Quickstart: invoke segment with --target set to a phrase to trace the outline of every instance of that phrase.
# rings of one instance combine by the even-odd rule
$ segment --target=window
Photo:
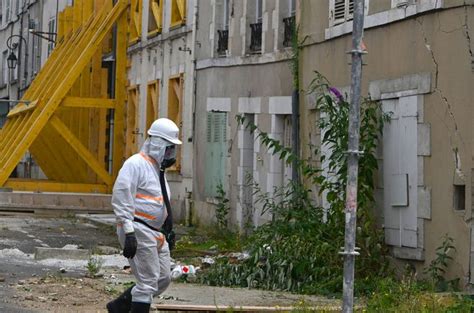
[[[38,36],[32,36],[32,46],[31,61],[33,73],[34,74],[38,73],[41,67],[41,54],[40,56],[41,50],[40,42],[41,38]],[[34,19],[30,20],[30,25],[29,27],[34,30],[38,30],[38,21]]]
[[[158,118],[159,113],[159,81],[154,81],[149,83],[148,82],[147,91],[147,95],[146,118],[146,129],[149,129],[152,123]]]
[[[352,0],[331,0],[330,11],[330,17],[331,25],[335,25],[343,23],[347,21],[352,20],[353,16],[354,5],[354,1]]]
[[[206,165],[205,188],[206,197],[218,197],[217,191],[218,185],[224,185],[225,176],[225,172],[227,144],[227,113],[223,112],[207,112],[207,121],[206,136],[207,140],[206,147]]]
[[[457,211],[465,211],[465,185],[454,185],[454,209]]]
[[[251,32],[251,36],[250,51],[256,53],[257,53],[261,52],[262,40],[262,23],[263,17],[262,8],[263,10],[262,4],[262,0],[257,0],[256,3],[256,22],[252,24],[250,24]]]
[[[142,1],[140,0],[132,0],[131,3],[130,16],[130,20],[129,35],[130,33],[129,43],[132,44],[140,40],[141,35],[142,15]]]
[[[262,11],[263,9],[263,0],[256,0],[256,23],[262,23],[263,15]]]
[[[223,2],[222,19],[222,29],[217,30],[218,36],[218,40],[217,51],[220,56],[224,56],[226,55],[228,50],[229,30],[230,7],[229,2],[231,0],[224,0]]]
[[[230,9],[230,0],[224,0],[223,20],[223,29],[225,30],[229,30]]]
[[[149,3],[149,14],[148,35],[150,36],[159,33],[161,33],[162,29],[163,4],[163,0],[150,0]]]
[[[169,80],[168,91],[168,118],[175,122],[178,127],[182,130],[182,119],[183,99],[184,78],[182,74]],[[181,166],[181,146],[178,146],[177,157],[176,164],[170,169],[172,170],[179,171]],[[180,132],[180,136],[182,136],[182,132]]]
[[[288,0],[289,4],[289,16],[295,16],[296,14],[296,0]]]
[[[50,33],[48,36],[50,40],[54,40],[54,35],[53,35],[56,31],[55,23],[55,19],[54,17],[50,19],[48,23],[48,32]],[[55,42],[53,41],[48,41],[48,56],[50,55],[54,48],[55,44]]]
[[[184,25],[186,22],[186,0],[171,0],[171,27],[175,27]]]

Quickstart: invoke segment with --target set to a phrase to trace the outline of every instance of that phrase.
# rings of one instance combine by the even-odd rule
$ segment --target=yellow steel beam
[[[94,193],[104,193],[104,194],[108,192],[108,186],[103,184],[94,184],[72,183],[68,183],[56,181],[46,180],[37,180],[15,179],[8,179],[4,186],[15,190],[22,191],[47,192],[71,192]]]
[[[13,169],[49,119],[72,86],[82,70],[85,66],[101,43],[107,33],[111,28],[117,18],[121,16],[127,5],[124,0],[119,0],[104,20],[99,26],[93,28],[91,32],[93,36],[80,36],[86,37],[87,43],[85,46],[80,45],[74,48],[82,50],[80,55],[65,76],[61,76],[61,82],[55,86],[55,89],[48,101],[44,105],[42,112],[35,113],[39,110],[34,110],[31,123],[26,123],[18,137],[11,145],[12,148],[7,150],[6,156],[0,156],[1,160],[2,170],[0,173],[0,186],[4,183]],[[24,131],[26,124],[30,124],[28,131]]]
[[[111,176],[109,174],[102,166],[99,162],[71,131],[67,127],[57,116],[53,116],[50,121],[51,124],[56,130],[68,143],[78,154],[94,171],[107,185],[112,185],[113,181]]]
[[[99,98],[90,98],[76,97],[68,96],[62,101],[61,106],[65,107],[82,108],[92,108],[113,109],[115,106],[115,99]]]

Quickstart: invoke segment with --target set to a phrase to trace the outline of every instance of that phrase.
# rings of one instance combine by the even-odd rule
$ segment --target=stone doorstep
[[[53,259],[76,260],[87,260],[90,258],[91,252],[85,249],[69,249],[55,248],[35,247],[35,260]]]

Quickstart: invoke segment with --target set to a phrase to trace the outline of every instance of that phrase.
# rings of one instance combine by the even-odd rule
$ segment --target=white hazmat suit
[[[167,216],[167,212],[162,194],[159,177],[159,166],[164,158],[166,147],[174,144],[158,137],[153,137],[146,140],[140,152],[127,159],[119,173],[113,189],[112,203],[117,220],[117,232],[120,243],[124,248],[125,234],[134,232],[137,240],[137,248],[136,255],[129,260],[132,271],[137,281],[131,292],[133,302],[152,303],[153,296],[161,293],[170,285],[170,251],[164,235],[159,231]],[[168,183],[166,182],[168,196],[170,195]],[[138,219],[150,226],[134,221]]]

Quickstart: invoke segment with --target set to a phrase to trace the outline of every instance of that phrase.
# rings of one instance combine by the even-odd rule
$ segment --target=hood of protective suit
[[[150,137],[145,140],[145,141],[141,149],[141,152],[153,158],[158,164],[162,164],[165,155],[166,147],[169,146],[173,145],[173,144],[161,138],[157,137]]]

